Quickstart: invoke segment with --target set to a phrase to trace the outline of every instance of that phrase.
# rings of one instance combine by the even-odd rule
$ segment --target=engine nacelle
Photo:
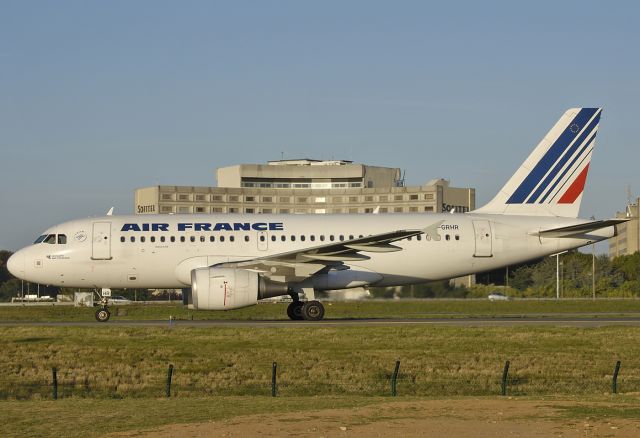
[[[191,271],[192,289],[192,304],[194,309],[213,310],[230,310],[255,305],[258,300],[287,294],[288,289],[287,284],[274,282],[261,276],[256,272],[248,270],[229,268],[201,268]]]

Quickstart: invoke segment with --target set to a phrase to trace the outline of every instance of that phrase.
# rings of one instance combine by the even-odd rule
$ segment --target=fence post
[[[52,367],[52,391],[53,399],[57,401],[58,395],[58,386],[57,375],[57,371],[56,367]]]
[[[395,366],[394,373],[393,371],[391,382],[391,394],[393,397],[397,396],[397,379],[400,365],[400,361],[396,361]]]
[[[613,394],[617,394],[617,380],[621,364],[621,361],[617,360],[612,381],[612,392]]]
[[[501,384],[501,395],[503,396],[507,396],[508,374],[510,364],[510,360],[507,360],[504,367]]]
[[[271,393],[272,397],[276,397],[277,395],[277,363],[273,361],[272,366],[272,372],[271,389]]]
[[[170,399],[171,393],[171,388],[173,369],[173,365],[169,364],[167,376],[166,387],[166,397]]]

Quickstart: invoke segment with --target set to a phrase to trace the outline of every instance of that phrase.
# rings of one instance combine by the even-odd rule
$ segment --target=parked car
[[[488,299],[491,301],[502,301],[511,300],[512,298],[507,296],[500,292],[494,292],[488,295]]]
[[[126,304],[131,304],[134,302],[133,301],[122,296],[111,296],[109,299],[109,303],[112,304],[119,304],[117,305]]]

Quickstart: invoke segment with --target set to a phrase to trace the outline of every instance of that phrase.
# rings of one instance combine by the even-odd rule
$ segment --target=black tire
[[[325,310],[323,305],[318,301],[307,301],[302,307],[302,314],[304,319],[308,321],[318,321],[323,319]]]
[[[303,303],[300,301],[295,301],[291,303],[290,303],[288,307],[287,308],[287,313],[288,317],[292,320],[303,320],[304,318],[302,312]]]
[[[106,308],[99,308],[95,313],[95,317],[98,322],[106,322],[108,321],[110,317],[110,313],[108,309]]]

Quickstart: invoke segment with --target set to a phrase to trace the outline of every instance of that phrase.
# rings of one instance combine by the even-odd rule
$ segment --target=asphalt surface
[[[478,327],[531,326],[599,327],[606,326],[640,326],[640,317],[596,317],[592,316],[582,317],[550,315],[542,317],[481,317],[398,319],[393,318],[385,319],[327,319],[320,321],[262,320],[173,320],[127,320],[114,317],[109,321],[105,323],[94,321],[53,321],[49,322],[37,321],[0,321],[0,327],[40,326],[45,327],[192,327],[256,327],[273,328],[296,327],[342,327],[416,325],[447,326]]]

